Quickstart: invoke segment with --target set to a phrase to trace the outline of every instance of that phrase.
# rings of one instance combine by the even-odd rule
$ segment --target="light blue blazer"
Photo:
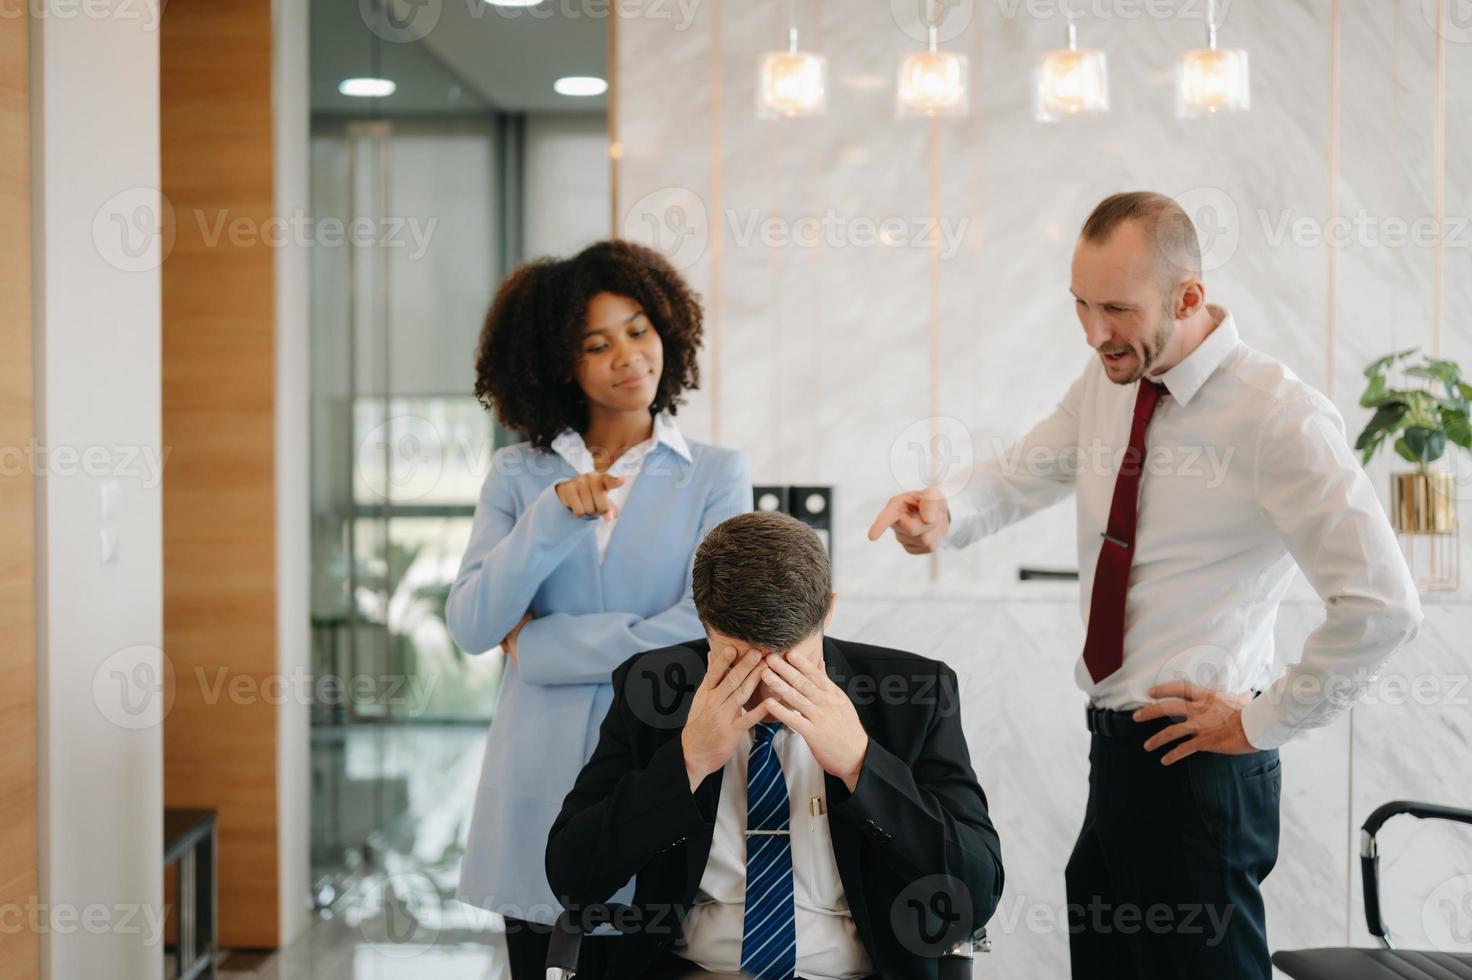
[[[561,908],[545,879],[544,858],[549,829],[576,777],[596,746],[599,728],[612,699],[611,670],[635,653],[705,636],[691,599],[690,572],[695,550],[706,532],[724,519],[753,509],[749,465],[744,453],[686,440],[691,462],[662,441],[651,448],[620,512],[600,565],[593,518],[575,518],[555,494],[554,484],[578,475],[560,455],[521,443],[496,451],[478,502],[470,542],[445,607],[448,627],[457,644],[470,653],[494,649],[529,608],[534,615],[517,638],[519,666],[508,661],[486,745],[483,767],[458,889],[460,900],[513,917],[551,924]],[[626,902],[632,893],[630,884],[619,897]]]

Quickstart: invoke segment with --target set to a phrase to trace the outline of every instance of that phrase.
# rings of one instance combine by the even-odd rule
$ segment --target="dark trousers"
[[[549,939],[552,926],[506,917],[506,937],[511,980],[545,980]],[[607,960],[612,954],[611,945],[620,937],[613,935],[600,936],[584,936],[579,951],[577,977],[581,980],[605,980]]]
[[[1166,768],[1159,761],[1169,746],[1146,753],[1142,741],[1166,723],[1133,726],[1134,735],[1093,735],[1089,794],[1084,823],[1066,870],[1072,980],[1271,980],[1261,883],[1276,863],[1279,839],[1280,765],[1276,749],[1238,756],[1197,753]]]

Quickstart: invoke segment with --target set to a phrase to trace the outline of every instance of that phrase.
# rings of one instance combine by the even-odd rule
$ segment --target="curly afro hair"
[[[663,369],[650,412],[677,412],[685,391],[699,388],[698,351],[702,340],[703,316],[698,297],[673,267],[655,250],[624,240],[608,240],[590,246],[570,259],[537,258],[516,268],[499,287],[488,312],[477,346],[475,396],[508,428],[522,435],[536,448],[547,449],[558,434],[568,428],[583,432],[589,423],[586,398],[574,376],[589,301],[601,291],[626,296],[644,308],[663,346]]]

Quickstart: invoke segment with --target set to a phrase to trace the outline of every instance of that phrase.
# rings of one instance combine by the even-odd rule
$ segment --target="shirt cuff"
[[[1241,716],[1242,726],[1247,740],[1255,749],[1262,750],[1275,749],[1286,743],[1296,733],[1296,729],[1281,720],[1273,696],[1273,691],[1264,692],[1244,707]]]
[[[950,517],[950,524],[946,537],[942,540],[941,548],[954,550],[965,547],[971,540],[971,525],[979,511],[965,493],[957,493],[946,499]]]

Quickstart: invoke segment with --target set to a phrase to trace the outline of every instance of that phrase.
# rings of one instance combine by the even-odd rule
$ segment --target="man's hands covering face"
[[[853,793],[868,749],[868,737],[847,694],[829,678],[821,665],[811,658],[771,653],[724,643],[713,648],[705,678],[697,689],[680,739],[692,793],[709,774],[724,767],[747,730],[768,718],[779,721],[801,736],[824,771],[842,780]],[[742,709],[762,682],[770,695],[749,710]]]
[[[748,649],[743,652],[730,644],[712,648],[705,677],[696,691],[681,739],[686,768],[692,792],[710,774],[722,768],[736,748],[744,732],[766,718],[766,712],[762,705],[743,713],[742,708],[759,685],[762,659],[759,651]]]
[[[826,772],[842,780],[851,794],[855,790],[868,747],[868,737],[847,694],[829,678],[820,664],[803,657],[786,658],[774,653],[766,656],[760,677],[777,697],[767,697],[761,704],[771,716],[802,736],[816,759]]]

